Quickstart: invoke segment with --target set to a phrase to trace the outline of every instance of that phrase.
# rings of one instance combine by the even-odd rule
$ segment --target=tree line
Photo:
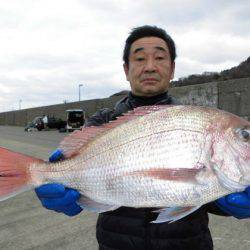
[[[181,86],[198,84],[216,81],[222,81],[241,78],[250,77],[250,57],[249,57],[244,61],[237,66],[230,69],[219,72],[205,72],[201,74],[196,74],[190,75],[186,77],[181,78],[176,81],[172,81],[172,85],[175,86]]]

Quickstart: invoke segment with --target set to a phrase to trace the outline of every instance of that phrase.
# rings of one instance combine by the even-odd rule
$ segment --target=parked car
[[[52,117],[48,117],[48,123],[47,121],[46,127],[50,129],[57,129],[59,130],[66,127],[67,122],[62,120],[63,119]],[[29,123],[28,123],[24,130],[27,131],[29,131],[33,129],[31,128],[35,128],[39,131],[45,129],[45,125],[43,119],[43,117],[35,117],[33,121]]]
[[[36,128],[38,131],[42,131],[40,130],[44,129],[44,124],[42,118],[43,117],[38,116],[40,117],[35,117],[32,122],[28,123],[24,129],[24,131],[28,131],[27,132],[31,130],[32,128]]]
[[[65,127],[67,123],[68,122],[61,120],[63,119],[52,117],[48,117],[48,120],[47,127],[51,129],[55,128],[60,130],[61,128],[65,128]]]
[[[85,112],[81,109],[73,109],[71,110],[66,110],[67,114],[67,118],[66,131],[68,132],[72,132],[72,131],[81,129],[83,127],[85,120]]]

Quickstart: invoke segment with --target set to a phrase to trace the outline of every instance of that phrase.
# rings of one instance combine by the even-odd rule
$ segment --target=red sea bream
[[[159,213],[156,223],[180,219],[205,204],[231,193],[244,190],[250,183],[250,122],[230,113],[213,108],[193,106],[181,106],[150,106],[140,107],[109,123],[98,127],[89,127],[71,134],[62,141],[59,147],[68,159],[57,163],[45,163],[33,158],[9,151],[5,149],[0,148],[0,196],[4,199],[25,189],[53,182],[62,183],[67,186],[78,190],[82,195],[79,201],[86,209],[98,212],[103,212],[116,209],[121,206],[136,207],[154,207]]]

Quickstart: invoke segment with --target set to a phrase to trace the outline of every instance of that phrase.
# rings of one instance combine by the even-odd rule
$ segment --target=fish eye
[[[248,141],[250,137],[250,130],[246,129],[242,129],[241,131],[240,129],[240,134],[241,138],[245,141]]]

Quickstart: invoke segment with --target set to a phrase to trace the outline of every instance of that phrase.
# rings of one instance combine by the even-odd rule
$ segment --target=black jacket
[[[217,207],[214,203],[202,207],[198,210],[190,215],[174,223],[164,223],[154,224],[150,222],[156,219],[157,214],[152,212],[152,208],[137,208],[122,207],[114,211],[104,213],[99,215],[96,234],[100,250],[164,250],[184,250],[188,249],[197,250],[208,250],[213,249],[213,245],[208,225],[208,216],[207,212],[224,215]],[[85,126],[97,126],[115,119],[122,114],[139,106],[158,104],[180,104],[177,100],[166,93],[156,96],[148,98],[134,96],[131,92],[129,95],[118,102],[113,110],[109,109],[102,109],[88,119]]]

